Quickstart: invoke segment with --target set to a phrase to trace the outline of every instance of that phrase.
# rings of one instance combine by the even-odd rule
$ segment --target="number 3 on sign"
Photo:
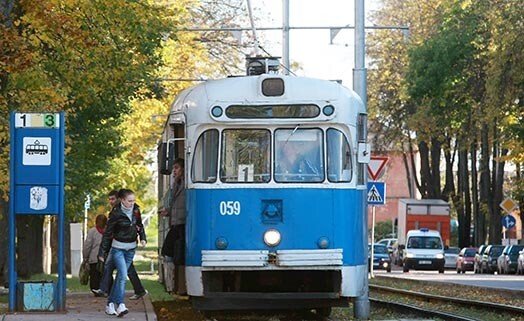
[[[241,210],[241,206],[239,201],[221,201],[219,205],[220,213],[222,215],[239,215]]]

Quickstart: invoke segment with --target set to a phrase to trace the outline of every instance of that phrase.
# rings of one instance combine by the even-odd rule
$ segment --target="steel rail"
[[[461,316],[445,312],[433,310],[425,309],[418,306],[379,299],[370,297],[369,299],[372,305],[377,305],[389,309],[393,309],[398,312],[406,313],[406,311],[410,312],[427,317],[436,317],[441,318],[445,320],[456,321],[479,321],[479,320],[471,318]]]
[[[415,297],[445,301],[470,306],[474,306],[479,308],[493,310],[493,309],[508,312],[520,313],[524,315],[524,308],[520,307],[513,306],[489,302],[468,299],[447,297],[445,296],[430,294],[419,292],[388,287],[384,286],[374,285],[369,285],[369,288],[377,290],[408,295]]]

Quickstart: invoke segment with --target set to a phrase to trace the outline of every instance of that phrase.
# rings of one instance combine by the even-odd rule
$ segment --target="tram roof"
[[[253,76],[233,77],[206,81],[184,90],[175,101],[172,106],[172,111],[177,111],[189,106],[183,106],[188,99],[197,96],[201,96],[199,100],[203,98],[209,102],[227,102],[258,103],[273,103],[277,101],[311,101],[320,100],[324,101],[341,99],[343,96],[350,97],[360,100],[356,93],[334,81],[323,80],[311,78],[264,74],[264,75]],[[263,80],[268,78],[280,78],[284,80],[285,86],[285,93],[281,96],[269,97],[263,95],[260,88]]]

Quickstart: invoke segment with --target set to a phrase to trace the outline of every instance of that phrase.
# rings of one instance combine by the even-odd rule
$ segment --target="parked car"
[[[480,266],[480,262],[483,255],[487,246],[487,245],[484,244],[480,246],[475,256],[474,263],[474,273],[481,273]]]
[[[389,253],[387,248],[385,245],[376,243],[373,247],[373,269],[384,269],[388,272],[391,272],[391,261]],[[370,269],[371,246],[372,245],[368,244],[368,269]]]
[[[504,257],[503,266],[503,273],[507,274],[511,274],[516,273],[517,269],[517,261],[519,254],[520,251],[524,249],[524,245],[511,245],[506,256]]]
[[[519,252],[519,255],[517,261],[517,274],[524,275],[524,250],[523,250]]]
[[[378,241],[377,244],[381,244],[386,246],[390,254],[391,253],[392,253],[398,241],[398,239],[396,238],[386,238]]]
[[[460,249],[456,247],[448,247],[444,249],[445,265],[444,267],[448,269],[455,269],[456,267],[456,260],[460,251]]]
[[[497,273],[500,274],[504,274],[504,261],[506,256],[507,256],[509,249],[512,246],[510,245],[506,245],[503,250],[501,254],[497,259]]]
[[[456,260],[456,269],[457,273],[464,273],[467,271],[474,271],[474,264],[475,256],[478,250],[477,248],[463,248],[460,252]]]
[[[482,256],[480,264],[480,273],[486,273],[493,274],[497,269],[497,258],[501,255],[503,250],[505,246],[501,245],[488,245],[485,250]]]

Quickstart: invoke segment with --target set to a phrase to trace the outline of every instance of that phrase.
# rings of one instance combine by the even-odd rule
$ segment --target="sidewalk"
[[[66,307],[67,311],[64,313],[15,313],[1,315],[0,320],[5,321],[95,321],[99,321],[113,319],[117,319],[117,316],[110,316],[105,314],[106,298],[100,297],[94,297],[92,293],[67,293],[66,300]],[[118,318],[119,320],[148,321],[157,321],[155,312],[149,296],[147,295],[140,299],[135,301],[127,299],[134,293],[126,291],[125,300],[126,307],[129,309],[129,313],[122,318]]]

